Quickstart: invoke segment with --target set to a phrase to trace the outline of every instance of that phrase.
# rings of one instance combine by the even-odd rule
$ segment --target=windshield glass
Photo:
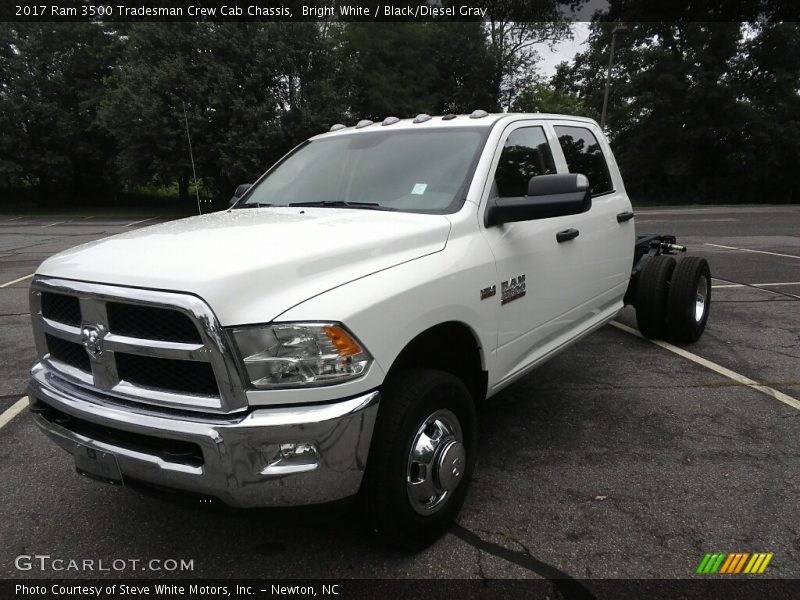
[[[291,154],[248,192],[239,206],[260,205],[283,206],[293,204],[331,203],[340,206],[350,203],[365,203],[361,207],[417,212],[451,212],[461,205],[467,178],[471,173],[481,147],[485,129],[460,129],[440,129],[361,132],[310,141]]]

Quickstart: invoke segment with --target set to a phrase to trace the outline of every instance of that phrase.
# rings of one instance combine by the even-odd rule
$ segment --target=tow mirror
[[[591,192],[588,178],[582,174],[554,174],[533,177],[529,180],[527,195],[523,197],[495,198],[491,200],[485,214],[485,223],[487,227],[499,224],[583,213],[591,209]]]
[[[232,205],[238,201],[249,189],[254,184],[250,183],[245,183],[247,184],[242,184],[237,187],[234,193],[229,202],[230,205]]]

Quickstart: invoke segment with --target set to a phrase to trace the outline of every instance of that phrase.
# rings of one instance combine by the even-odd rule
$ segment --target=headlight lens
[[[248,377],[252,385],[257,388],[296,387],[340,383],[359,377],[369,368],[372,358],[356,339],[340,325],[333,323],[280,323],[267,326],[234,329],[232,333],[243,360]]]

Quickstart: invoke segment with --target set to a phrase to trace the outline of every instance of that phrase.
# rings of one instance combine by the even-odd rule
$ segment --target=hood
[[[351,209],[273,207],[233,210],[173,221],[106,238],[62,252],[44,261],[36,273],[41,275],[93,282],[193,293],[208,302],[223,325],[267,322],[293,306],[313,296],[358,278],[444,249],[451,224],[445,216]]]

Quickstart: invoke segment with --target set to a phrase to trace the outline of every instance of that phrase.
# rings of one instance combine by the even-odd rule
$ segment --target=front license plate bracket
[[[80,444],[76,444],[76,450],[74,455],[76,470],[80,475],[106,483],[113,485],[123,485],[123,480],[116,458],[113,454],[99,450]]]

